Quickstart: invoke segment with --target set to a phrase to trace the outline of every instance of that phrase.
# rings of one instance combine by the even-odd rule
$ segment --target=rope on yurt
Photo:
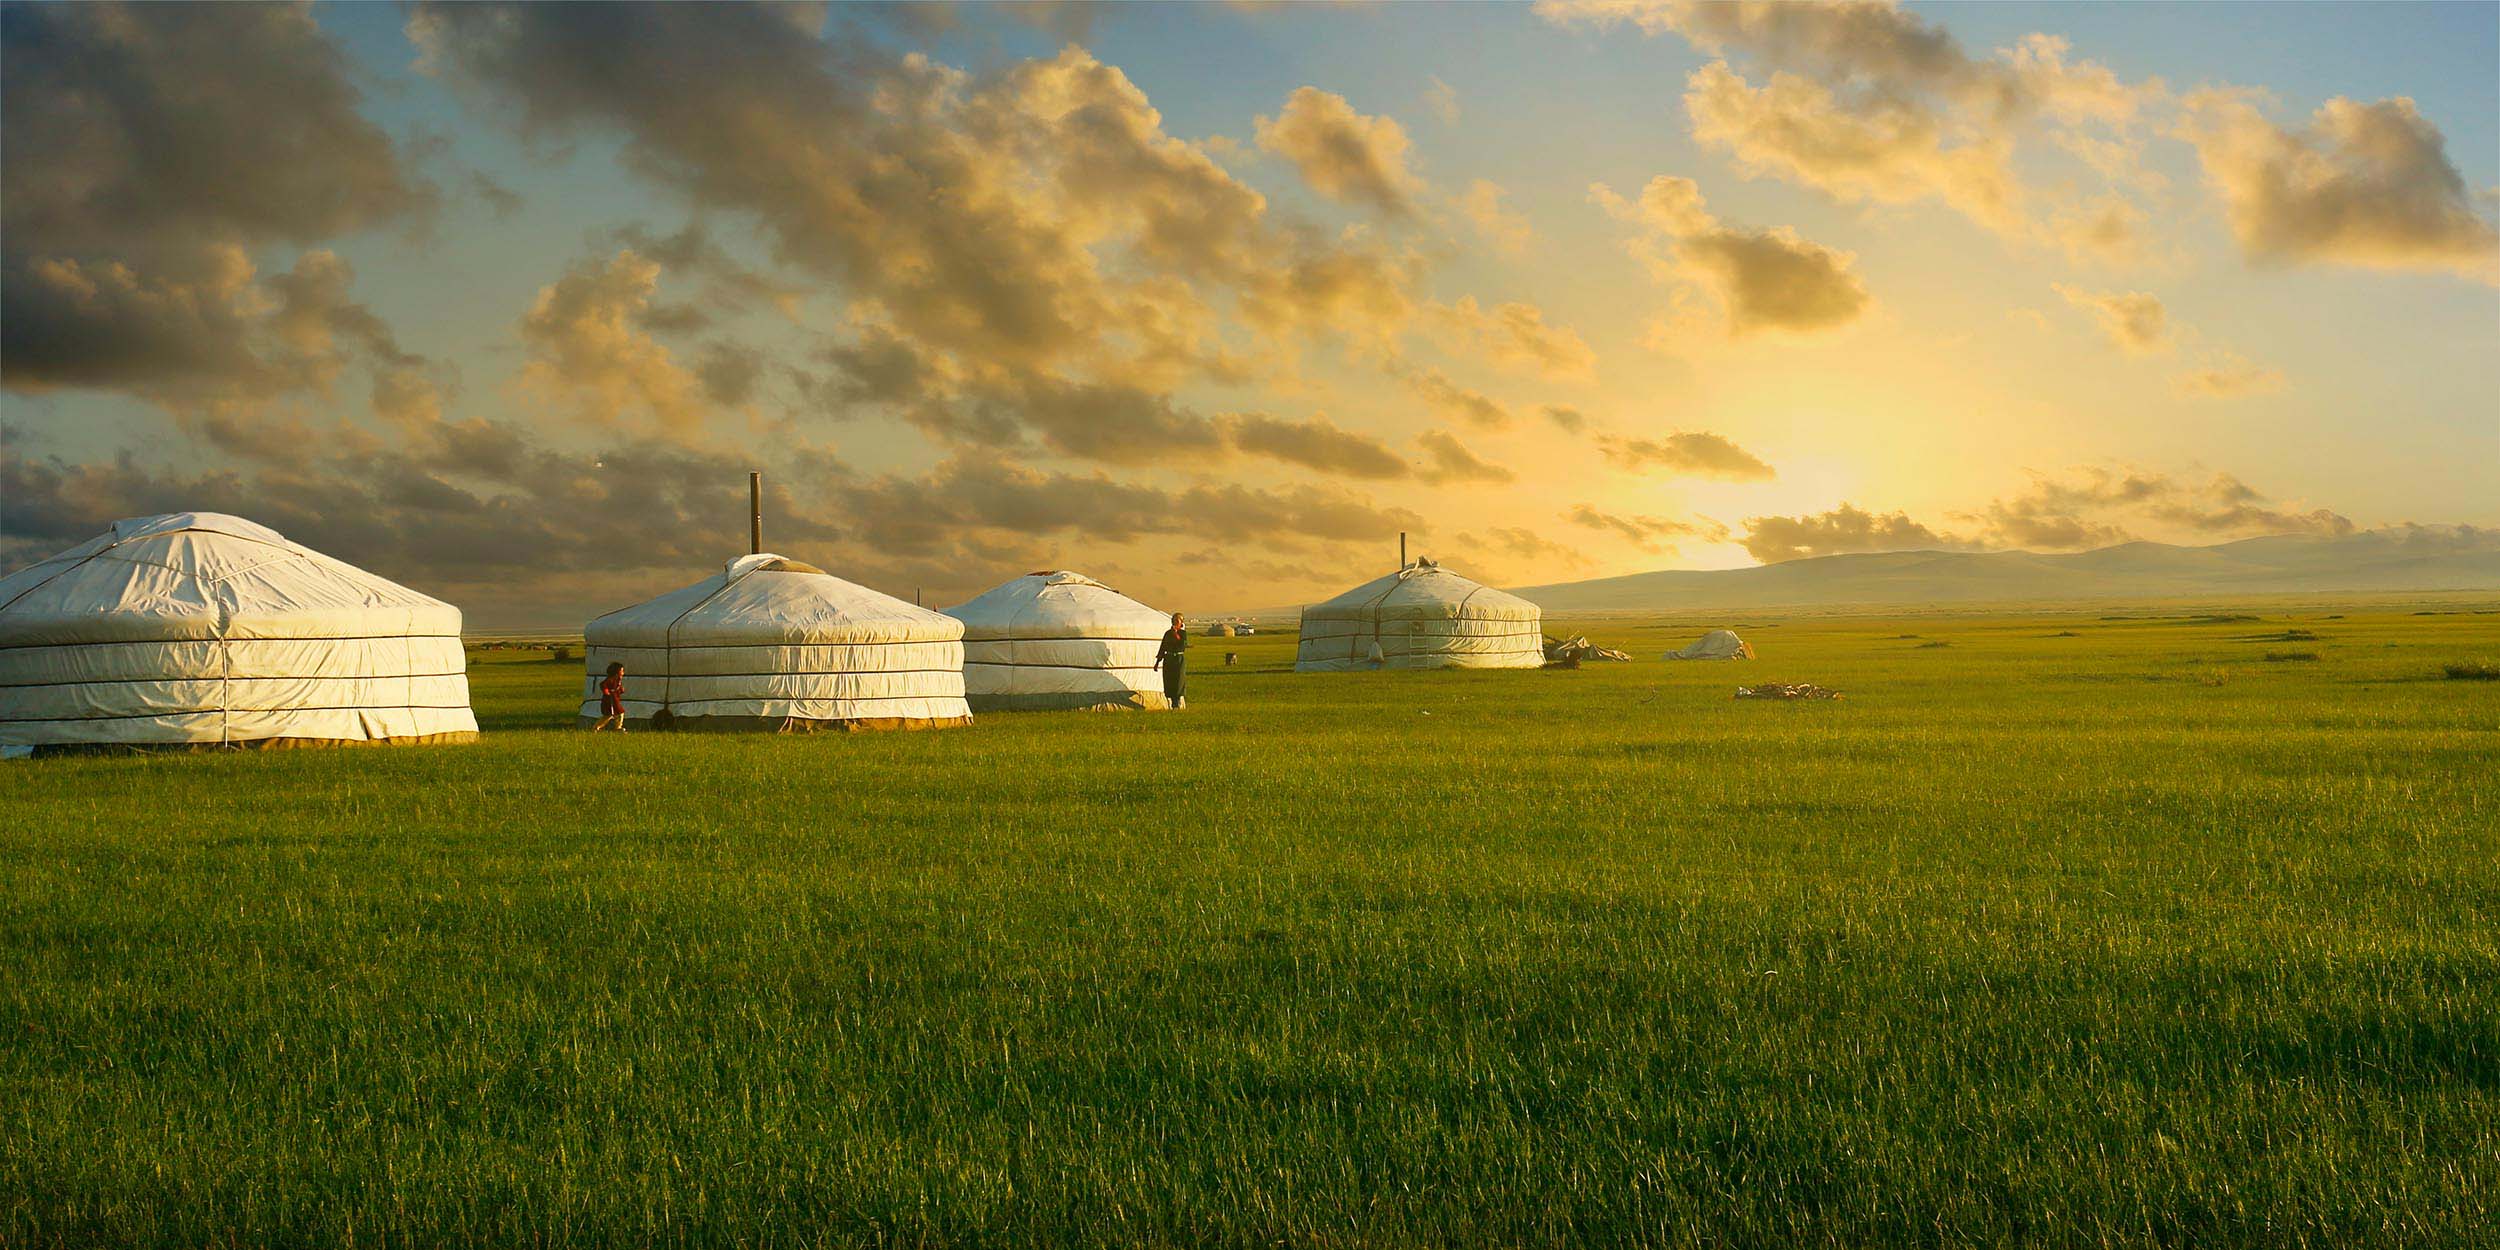
[[[725,567],[723,585],[690,606],[667,626],[663,635],[663,655],[669,670],[663,673],[662,711],[672,708],[674,657],[674,631],[688,616],[725,592],[732,585],[758,570],[751,568],[735,577],[728,576]]]

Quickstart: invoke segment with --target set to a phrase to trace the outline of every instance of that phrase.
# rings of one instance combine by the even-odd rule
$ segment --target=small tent
[[[0,580],[0,746],[46,748],[93,746],[262,746],[468,740],[478,731],[469,702],[458,609],[295,543],[253,521],[218,513],[177,513],[120,520],[102,535]]]
[[[1540,610],[1534,603],[1475,582],[1424,558],[1395,572],[1303,610],[1296,666],[1298,672],[1346,671],[1369,668],[1540,667],[1544,664]]]
[[[625,704],[629,721],[681,729],[764,730],[923,728],[968,724],[971,714],[964,697],[962,623],[836,577],[803,562],[768,553],[741,557],[711,577],[646,602],[598,617],[586,626],[585,720],[596,720],[599,708],[597,686],[612,660],[626,664]]]
[[[1752,647],[1733,632],[1725,629],[1715,629],[1707,632],[1701,638],[1681,649],[1667,654],[1667,660],[1711,660],[1754,659],[1755,655]]]
[[[1166,704],[1154,662],[1170,615],[1129,598],[1078,572],[1046,571],[1020,576],[945,612],[964,625],[964,690],[973,711],[1105,708],[1162,709]]]

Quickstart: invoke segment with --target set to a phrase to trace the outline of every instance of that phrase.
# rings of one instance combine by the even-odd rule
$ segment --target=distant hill
[[[1517,589],[1517,593],[1552,611],[1663,610],[1704,607],[1791,606],[2042,600],[2146,599],[2243,594],[2406,592],[2500,589],[2500,529],[2412,526],[2333,537],[2271,536],[2201,547],[2135,542],[2079,553],[1920,551],[1836,555],[1735,570],[1664,571]]]

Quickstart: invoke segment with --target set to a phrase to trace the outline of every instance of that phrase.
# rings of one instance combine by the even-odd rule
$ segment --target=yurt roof
[[[291,541],[264,525],[221,513],[185,512],[123,519],[93,539],[0,580],[0,639],[12,645],[54,645],[149,639],[235,637],[307,638],[459,633],[459,612],[449,605]]]
[[[1168,614],[1138,602],[1081,573],[1061,570],[1036,572],[1015,578],[945,611],[964,623],[966,638],[1158,638],[1169,624]]]
[[[585,641],[601,646],[706,646],[788,643],[944,641],[961,638],[963,626],[953,618],[858,585],[791,558],[770,552],[733,559],[717,574],[654,599],[601,616],[585,627]]]
[[[1304,618],[1356,617],[1390,619],[1424,619],[1466,617],[1480,619],[1537,619],[1542,611],[1535,604],[1505,592],[1485,586],[1428,560],[1421,560],[1304,610]]]

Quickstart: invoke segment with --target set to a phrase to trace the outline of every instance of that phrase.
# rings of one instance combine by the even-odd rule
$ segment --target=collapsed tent
[[[599,709],[597,686],[610,662],[624,662],[627,721],[677,729],[768,730],[927,728],[970,723],[965,697],[961,622],[851,583],[795,560],[768,553],[741,557],[712,577],[646,602],[599,617],[585,627],[587,677],[582,718],[595,722]]]
[[[1425,559],[1302,611],[1296,668],[1300,672],[1345,671],[1369,668],[1541,667],[1545,661],[1541,630],[1541,610],[1531,602],[1479,584]]]
[[[1108,708],[1160,709],[1167,706],[1154,662],[1170,616],[1129,598],[1079,573],[1047,570],[1018,577],[945,612],[963,623],[964,691],[973,711]]]
[[[1756,659],[1753,647],[1731,631],[1723,629],[1713,629],[1698,640],[1677,651],[1668,653],[1665,658],[1669,660],[1709,660]]]
[[[1549,636],[1542,639],[1545,657],[1549,664],[1574,665],[1586,661],[1628,662],[1632,657],[1624,651],[1599,646],[1593,643],[1584,635],[1576,635],[1567,639],[1557,639]]]
[[[0,580],[0,745],[41,749],[104,746],[263,746],[469,740],[476,736],[456,608],[294,543],[251,520],[215,513],[177,513],[120,520],[96,538]]]

